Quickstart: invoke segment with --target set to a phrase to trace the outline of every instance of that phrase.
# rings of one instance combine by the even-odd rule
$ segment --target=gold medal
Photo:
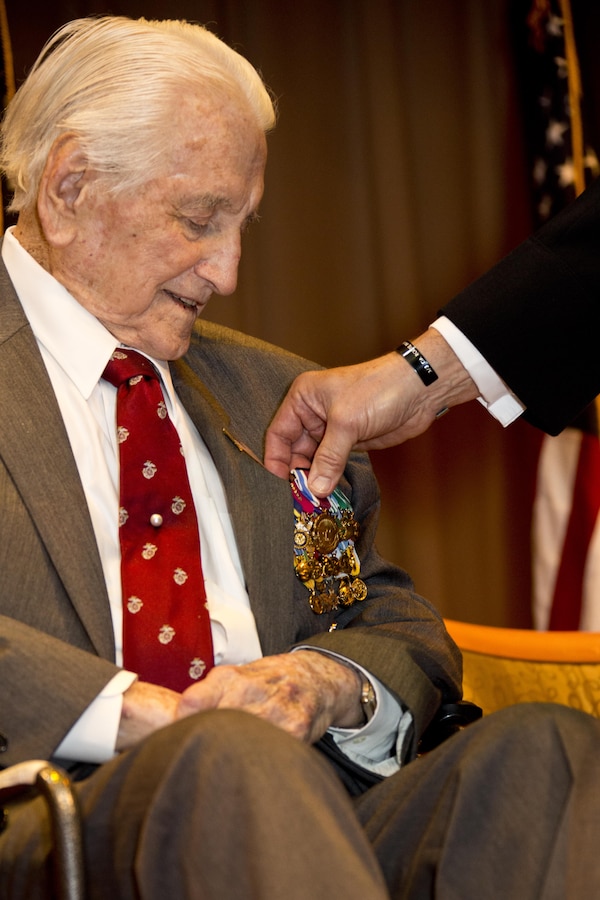
[[[294,562],[295,571],[299,579],[304,582],[310,580],[314,574],[313,569],[308,560],[304,557],[300,557],[296,556]]]
[[[351,591],[355,600],[362,601],[366,598],[367,594],[367,587],[365,583],[359,578],[355,578],[351,585]]]
[[[328,591],[317,594],[313,593],[310,598],[309,603],[313,612],[314,612],[320,615],[331,611],[337,607],[337,597],[333,590]]]
[[[309,492],[306,485],[306,474],[296,469],[291,476],[295,521],[294,544],[294,567],[296,575],[309,591],[309,607],[318,616],[366,599],[367,587],[360,577],[360,561],[353,544],[359,535],[359,528],[348,500],[338,488],[326,501],[320,501]]]
[[[308,537],[306,532],[300,530],[296,530],[294,536],[294,545],[299,548],[303,547],[307,544]]]
[[[342,577],[340,581],[338,589],[338,597],[342,606],[348,606],[353,604],[354,600],[349,580],[347,577]]]
[[[320,553],[327,554],[332,553],[336,548],[340,540],[337,521],[334,517],[327,512],[319,514],[314,523],[312,531],[315,547]]]
[[[340,536],[341,540],[352,541],[356,541],[359,535],[359,527],[352,513],[345,509],[342,513],[339,525]]]

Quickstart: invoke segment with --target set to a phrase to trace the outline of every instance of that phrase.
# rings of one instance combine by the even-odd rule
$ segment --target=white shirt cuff
[[[118,730],[121,714],[123,693],[135,682],[137,675],[123,670],[115,675],[80,717],[64,738],[53,755],[60,759],[101,764],[114,757]]]
[[[479,402],[505,427],[509,425],[524,412],[526,408],[503,381],[467,337],[447,317],[442,316],[432,323],[431,327],[435,328],[444,338],[476,384],[480,392]]]

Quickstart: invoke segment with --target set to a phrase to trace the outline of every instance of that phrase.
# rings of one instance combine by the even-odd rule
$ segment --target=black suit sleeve
[[[600,391],[600,350],[598,328],[600,313],[600,178],[584,194],[484,275],[451,300],[441,312],[452,320],[480,351],[491,365],[527,407],[526,419],[549,434],[558,434]]]

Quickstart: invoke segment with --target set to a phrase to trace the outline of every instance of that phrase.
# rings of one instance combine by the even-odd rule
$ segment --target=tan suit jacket
[[[83,492],[60,412],[36,342],[3,265],[0,270],[0,734],[6,746],[1,763],[7,765],[28,757],[50,757],[64,735],[115,672],[113,631],[101,564]],[[305,361],[246,336],[205,322],[198,326],[188,355],[172,365],[174,386],[209,449],[223,480],[263,653],[273,654],[305,641],[336,650],[361,663],[393,690],[414,713],[417,737],[434,713],[441,699],[454,699],[459,695],[460,660],[435,609],[416,594],[406,573],[380,559],[373,546],[377,522],[378,491],[366,456],[353,456],[343,486],[363,527],[358,549],[370,594],[348,627],[329,633],[335,614],[316,616],[309,608],[307,591],[293,573],[293,511],[289,485],[268,473],[241,445],[261,459],[264,431],[293,377],[308,365]]]

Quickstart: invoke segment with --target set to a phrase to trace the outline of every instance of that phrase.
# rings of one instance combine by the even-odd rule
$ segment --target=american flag
[[[559,436],[544,438],[539,459],[533,518],[533,620],[537,629],[582,630],[600,630],[600,447],[596,406],[591,406]],[[533,0],[527,20],[529,43],[524,90],[532,100],[528,113],[529,146],[532,158],[532,191],[536,224],[540,225],[573,200],[598,173],[598,159],[585,138],[582,113],[582,90],[569,0]]]

